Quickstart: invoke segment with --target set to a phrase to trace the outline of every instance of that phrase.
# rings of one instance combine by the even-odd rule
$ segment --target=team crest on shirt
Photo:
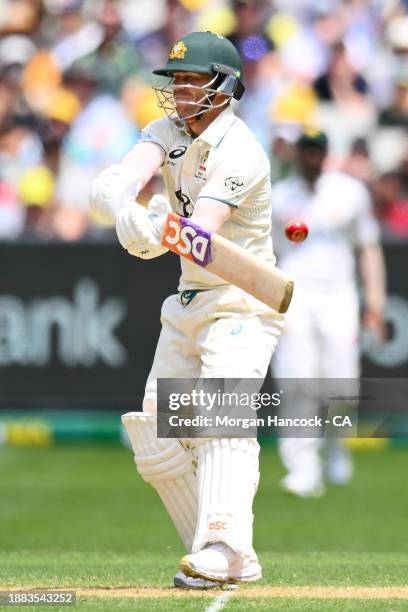
[[[169,59],[184,59],[186,53],[188,49],[183,41],[181,40],[174,44],[174,45],[171,50],[169,55]]]
[[[206,178],[207,168],[207,164],[210,151],[208,150],[201,155],[199,162],[198,167],[194,176],[196,180],[196,182],[205,182],[207,177]]]

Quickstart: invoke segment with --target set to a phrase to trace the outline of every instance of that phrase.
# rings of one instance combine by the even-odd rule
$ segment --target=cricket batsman
[[[153,363],[146,385],[142,411],[126,414],[121,418],[130,438],[139,474],[156,489],[170,516],[187,551],[175,580],[176,587],[207,588],[225,583],[255,581],[261,578],[261,568],[252,544],[253,517],[252,506],[259,479],[258,457],[259,447],[256,439],[158,439],[156,434],[157,414],[157,378],[264,378],[283,325],[282,315],[241,290],[185,258],[181,258],[181,276],[177,294],[167,298],[162,307],[161,320],[162,328]],[[167,117],[150,123],[143,131],[140,140],[120,164],[106,168],[94,179],[91,190],[91,208],[106,221],[116,225],[117,238],[130,255],[144,259],[162,256],[167,250],[161,243],[161,236],[168,213],[173,211],[209,232],[215,232],[272,265],[275,260],[272,252],[269,159],[246,125],[235,114],[230,103],[244,95],[241,60],[235,46],[224,37],[210,32],[193,32],[175,43],[170,51],[166,65],[153,73],[169,77],[168,86],[154,88],[161,108],[165,110]],[[154,196],[146,209],[136,202],[137,195],[160,167],[169,197]]]

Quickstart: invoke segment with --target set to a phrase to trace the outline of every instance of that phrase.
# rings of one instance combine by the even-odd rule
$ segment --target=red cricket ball
[[[286,236],[290,241],[297,242],[303,242],[307,237],[309,232],[308,227],[304,221],[297,219],[293,219],[287,223],[284,230]]]

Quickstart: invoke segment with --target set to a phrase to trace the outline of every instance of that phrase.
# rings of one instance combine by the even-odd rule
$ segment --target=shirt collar
[[[228,130],[236,120],[236,117],[230,105],[228,105],[211,123],[197,139],[204,141],[213,147],[217,146],[225,135]]]

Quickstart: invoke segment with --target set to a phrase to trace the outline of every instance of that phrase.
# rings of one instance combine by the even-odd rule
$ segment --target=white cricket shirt
[[[275,184],[272,189],[271,199],[272,207],[272,232],[275,248],[278,255],[278,266],[295,280],[295,285],[322,288],[342,284],[355,284],[355,249],[375,243],[379,240],[379,227],[373,215],[369,193],[363,183],[341,172],[329,172],[321,175],[312,191],[301,175],[293,175]],[[284,229],[286,223],[295,218],[301,218],[309,227],[309,236],[303,243],[293,243],[285,238]]]
[[[162,147],[166,155],[162,171],[170,202],[174,211],[180,215],[187,217],[191,216],[197,199],[205,197],[229,204],[234,210],[230,218],[220,229],[220,235],[267,261],[274,263],[271,238],[270,181],[270,168],[269,161],[261,146],[247,127],[228,106],[208,127],[200,136],[194,139],[167,118],[151,122],[142,132],[140,142],[154,142]],[[185,258],[181,258],[182,273],[178,290],[203,289],[226,284],[224,280],[214,275]]]

